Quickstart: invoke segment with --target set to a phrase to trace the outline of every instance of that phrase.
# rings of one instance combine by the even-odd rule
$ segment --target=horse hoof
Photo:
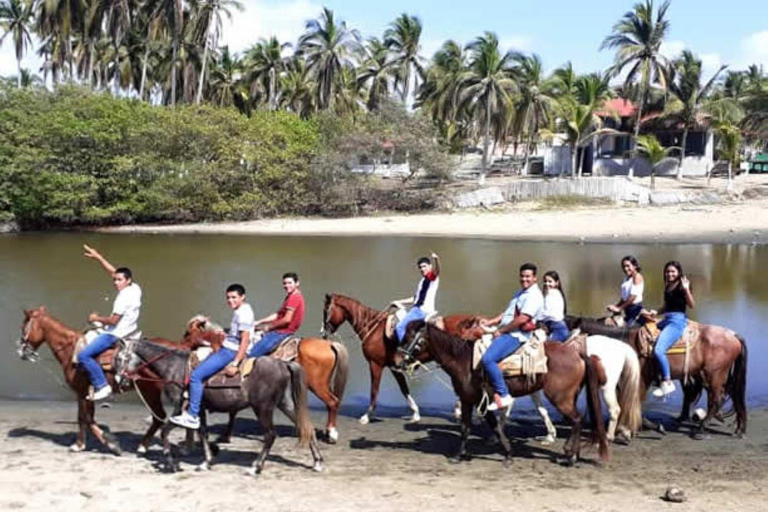
[[[192,450],[186,446],[182,446],[178,448],[179,455],[185,457],[190,455]]]
[[[140,444],[137,448],[136,453],[139,455],[144,455],[148,452],[148,448],[144,445]]]
[[[555,440],[554,436],[550,434],[547,435],[538,437],[537,440],[540,444],[546,446],[554,444]]]
[[[361,417],[360,416],[359,423],[362,425],[368,425],[370,421],[369,415],[367,414],[366,414]]]
[[[630,445],[631,441],[630,440],[625,434],[621,433],[615,437],[615,438],[613,442],[616,444],[626,446]]]
[[[321,472],[323,471],[323,467],[321,463],[318,460],[313,466],[313,471],[317,472]]]
[[[72,453],[77,453],[81,452],[85,450],[85,445],[81,445],[77,443],[73,443],[75,444],[70,445],[69,450]]]
[[[667,433],[666,429],[662,423],[659,423],[656,429],[657,432],[663,435],[666,435]]]
[[[338,431],[334,428],[332,428],[327,431],[327,442],[330,444],[336,444],[338,440],[339,436]]]
[[[196,467],[196,471],[201,472],[205,472],[210,470],[211,468],[210,464],[208,462],[204,462],[202,463]]]
[[[420,414],[416,413],[410,418],[409,423],[412,424],[416,424],[420,422],[421,421],[421,417]]]
[[[448,458],[448,462],[452,464],[459,464],[463,462],[463,460],[459,455],[451,457]]]
[[[563,461],[563,465],[566,467],[573,467],[575,466],[578,459],[577,454],[573,454],[569,456],[566,456],[565,460]]]
[[[122,450],[119,445],[115,444],[109,444],[107,447],[112,454],[116,456],[121,456],[122,454]]]
[[[512,460],[510,457],[506,457],[503,461],[502,464],[503,468],[510,468],[512,465]]]
[[[255,468],[257,467],[252,467],[245,470],[245,472],[247,475],[255,477],[259,475],[261,471],[262,470]]]
[[[209,446],[210,449],[213,457],[215,457],[219,454],[220,450],[219,446],[215,443],[211,443]]]
[[[705,440],[706,438],[705,434],[703,432],[697,431],[692,434],[692,439],[699,441]]]

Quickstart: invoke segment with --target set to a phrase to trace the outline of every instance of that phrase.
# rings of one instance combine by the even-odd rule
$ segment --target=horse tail
[[[301,366],[296,363],[290,362],[287,365],[291,380],[291,392],[296,414],[296,425],[299,431],[299,445],[307,447],[314,437],[314,428],[309,418],[308,406],[307,389],[304,370]]]
[[[624,366],[619,381],[619,405],[621,410],[618,423],[633,433],[639,431],[642,424],[642,403],[640,395],[640,387],[641,373],[639,361],[636,353],[633,348],[626,344],[622,343],[625,355]]]
[[[602,461],[608,461],[610,457],[602,414],[602,409],[598,391],[600,386],[599,381],[600,368],[602,364],[597,356],[587,356],[586,354],[582,356],[585,362],[586,370],[586,382],[588,407],[591,419],[593,423],[593,433],[599,445],[599,456]]]
[[[736,434],[742,434],[746,433],[747,421],[746,390],[748,356],[748,352],[746,342],[742,336],[737,334],[736,336],[740,343],[741,349],[732,366],[729,374],[728,383],[728,393],[731,397],[736,415]]]
[[[347,382],[349,365],[349,355],[347,349],[342,343],[336,342],[332,342],[332,348],[337,356],[331,377],[331,391],[338,399],[341,403]]]

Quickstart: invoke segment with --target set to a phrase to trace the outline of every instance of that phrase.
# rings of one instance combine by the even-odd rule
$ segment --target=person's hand
[[[498,330],[497,330],[492,333],[492,339],[494,339],[494,340],[501,336],[503,334]]]
[[[433,252],[431,254],[431,258],[434,259],[439,259],[439,255],[438,257],[437,253]]]
[[[681,279],[681,284],[684,290],[688,291],[690,288],[690,282],[687,276],[682,276]]]
[[[85,244],[83,246],[85,253],[84,251],[84,256],[90,258],[94,259],[98,259],[101,257],[100,253],[96,250]]]
[[[606,307],[606,310],[613,313],[619,313],[621,310],[616,306],[612,304]]]
[[[98,315],[96,312],[92,312],[88,317],[88,322],[92,323],[98,321]]]
[[[225,375],[228,377],[232,377],[236,375],[239,371],[238,367],[234,365],[230,364],[225,370]]]
[[[403,307],[400,301],[395,300],[390,303],[390,307],[398,309],[404,308]]]

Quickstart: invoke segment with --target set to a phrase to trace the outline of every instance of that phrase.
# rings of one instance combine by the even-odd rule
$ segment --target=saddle
[[[100,354],[96,359],[103,370],[110,371],[114,368],[114,360],[119,351],[118,347],[124,345],[124,342],[136,341],[142,339],[142,332],[138,330],[124,337],[119,339],[115,346],[106,350]],[[101,325],[97,325],[96,328],[87,329],[76,341],[71,360],[73,364],[77,364],[79,355],[82,350],[102,333],[106,332]]]
[[[499,366],[505,377],[525,376],[532,380],[537,375],[547,373],[547,358],[544,346],[546,335],[543,330],[535,330],[527,342],[522,344],[515,352],[500,362]],[[492,342],[492,335],[485,335],[475,343],[473,355],[473,369],[478,369],[482,357]]]
[[[385,338],[390,339],[394,338],[396,326],[405,318],[407,311],[405,308],[399,308],[398,310],[388,316],[385,323]],[[432,323],[438,316],[438,311],[431,312],[425,318],[425,322]]]
[[[223,370],[211,377],[207,382],[206,386],[214,388],[227,387],[240,387],[241,383],[249,376],[253,369],[256,358],[245,358],[240,364],[238,374],[232,377],[228,377]],[[294,361],[298,356],[298,352],[301,338],[294,336],[290,336],[281,342],[268,356],[287,362]],[[190,358],[190,371],[196,367],[212,353],[211,347],[200,347],[193,352]]]
[[[700,323],[689,320],[683,334],[670,348],[667,352],[668,355],[675,355],[688,354],[698,341],[699,337]],[[644,357],[650,357],[653,353],[656,341],[660,333],[660,330],[656,322],[647,322],[639,329],[638,336],[638,350],[640,355]]]

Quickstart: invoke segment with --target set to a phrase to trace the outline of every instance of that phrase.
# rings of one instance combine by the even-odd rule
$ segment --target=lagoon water
[[[43,304],[65,324],[82,328],[89,311],[109,312],[115,292],[108,277],[97,263],[82,257],[82,243],[97,247],[113,264],[130,266],[144,293],[141,327],[145,335],[179,339],[189,317],[202,312],[227,325],[231,314],[224,303],[224,288],[233,281],[244,284],[258,317],[276,310],[282,298],[281,275],[287,271],[298,271],[308,307],[301,334],[316,335],[320,328],[325,292],[346,293],[373,307],[384,308],[389,300],[410,296],[419,277],[415,268],[416,257],[435,251],[441,255],[443,266],[437,304],[441,313],[468,312],[494,314],[502,310],[517,287],[517,266],[526,261],[535,262],[542,271],[556,269],[563,278],[570,314],[601,315],[605,305],[616,300],[622,275],[618,263],[625,254],[634,254],[641,262],[646,280],[646,306],[660,306],[662,265],[671,258],[681,261],[693,284],[697,305],[692,315],[698,321],[728,326],[746,337],[749,349],[748,400],[752,406],[768,405],[768,279],[768,247],[743,245],[657,245],[530,243],[461,239],[390,237],[293,237],[206,235],[144,235],[73,233],[39,233],[0,236],[0,381],[0,399],[67,399],[72,395],[56,381],[60,371],[46,348],[37,367],[19,360],[12,342],[19,338],[22,308]],[[338,331],[351,353],[350,381],[344,401],[347,410],[362,409],[369,397],[368,367],[362,356],[359,341],[348,325]],[[425,407],[448,409],[453,395],[436,379],[424,375],[413,382],[414,397]],[[379,398],[382,409],[406,407],[391,376],[385,377]],[[674,407],[676,401],[656,407]]]

